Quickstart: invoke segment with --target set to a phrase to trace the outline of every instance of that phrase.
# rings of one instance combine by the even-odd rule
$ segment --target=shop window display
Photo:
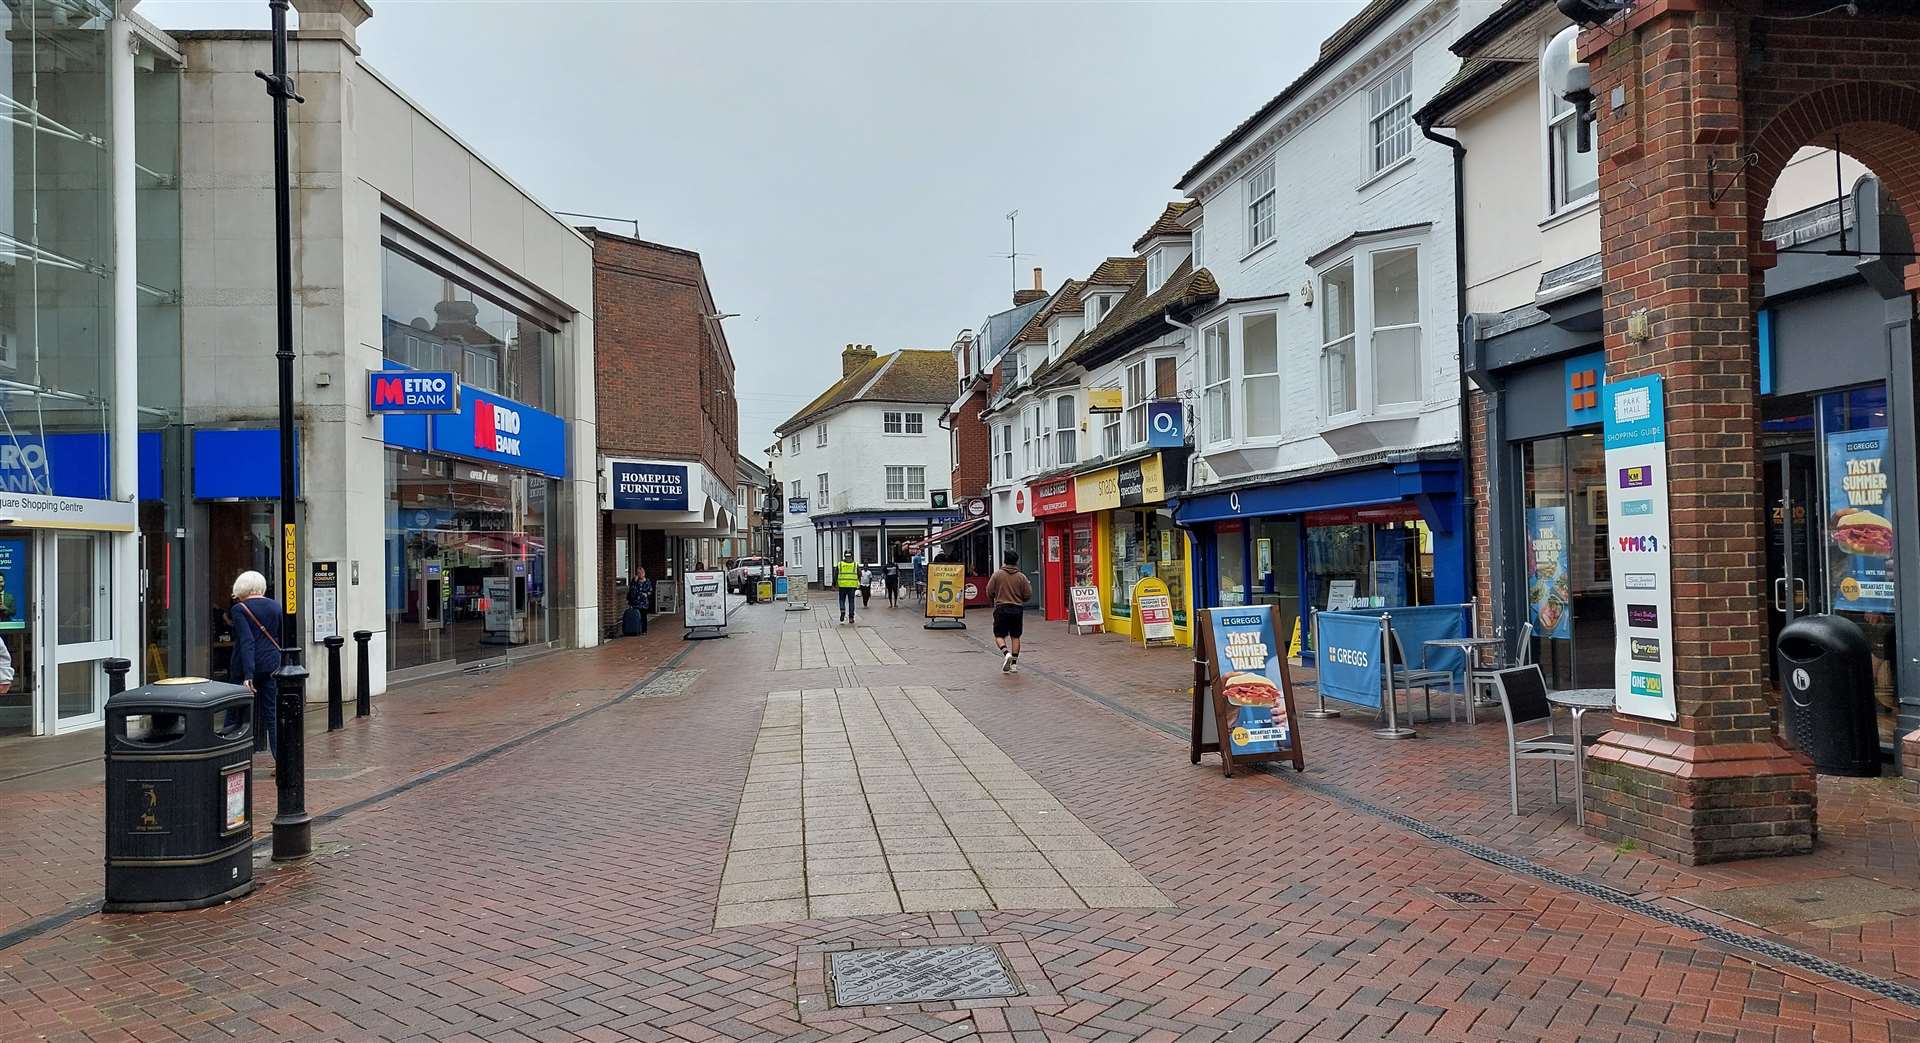
[[[1186,551],[1184,534],[1174,527],[1171,516],[1163,511],[1123,510],[1109,512],[1110,610],[1115,617],[1130,617],[1133,586],[1148,575],[1160,579],[1167,585],[1176,626],[1186,626]]]
[[[1539,440],[1522,446],[1527,619],[1533,622],[1536,656],[1552,688],[1611,687],[1614,681],[1615,633],[1611,584],[1603,444],[1596,434],[1584,433]]]
[[[1338,592],[1356,607],[1392,607],[1433,603],[1433,558],[1431,533],[1412,505],[1388,505],[1384,507],[1310,513],[1305,516],[1311,599],[1316,608],[1328,608]]]

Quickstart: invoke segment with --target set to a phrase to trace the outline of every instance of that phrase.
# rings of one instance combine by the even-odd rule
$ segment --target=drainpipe
[[[1465,212],[1464,197],[1464,158],[1467,150],[1460,140],[1434,132],[1431,120],[1422,120],[1418,125],[1423,136],[1450,149],[1453,157],[1453,214],[1456,280],[1456,322],[1458,418],[1463,460],[1462,516],[1469,532],[1462,537],[1470,537],[1476,503],[1472,493],[1471,479],[1472,471],[1468,385],[1465,366],[1464,320],[1467,313]],[[1466,557],[1466,588],[1471,598],[1477,591],[1477,564],[1469,538]],[[1489,456],[1494,450],[1489,445]]]

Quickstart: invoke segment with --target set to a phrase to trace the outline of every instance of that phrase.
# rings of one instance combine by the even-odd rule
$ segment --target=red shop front
[[[1095,586],[1097,554],[1095,516],[1077,514],[1073,480],[1068,476],[1033,484],[1031,488],[1035,515],[1041,521],[1041,600],[1046,620],[1066,621],[1070,618],[1070,588],[1076,585]]]

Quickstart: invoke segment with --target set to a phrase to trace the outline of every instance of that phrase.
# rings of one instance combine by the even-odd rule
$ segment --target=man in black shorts
[[[1017,670],[1024,619],[1024,604],[1032,598],[1031,583],[1019,569],[1017,552],[1009,549],[1004,556],[1002,567],[989,579],[987,591],[993,614],[993,631],[996,645],[1003,653],[1003,672],[1010,673]]]

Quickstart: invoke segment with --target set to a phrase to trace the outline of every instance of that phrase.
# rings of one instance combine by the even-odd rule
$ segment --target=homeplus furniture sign
[[[1671,722],[1678,718],[1673,690],[1672,579],[1667,468],[1662,377],[1650,375],[1602,385],[1604,448],[1610,533],[1609,546],[1616,625],[1616,705],[1619,712]]]

